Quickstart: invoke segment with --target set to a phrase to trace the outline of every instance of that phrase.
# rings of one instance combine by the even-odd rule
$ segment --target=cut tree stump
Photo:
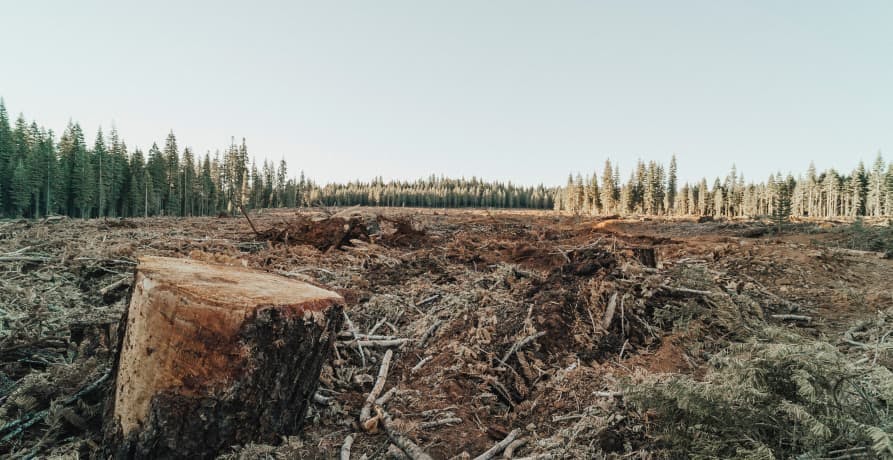
[[[137,267],[129,308],[123,320],[125,328],[116,363],[115,394],[108,409],[103,450],[106,458],[212,458],[234,445],[255,442],[277,443],[283,436],[298,433],[317,386],[320,370],[328,358],[341,324],[343,299],[337,294],[303,282],[240,267],[214,265],[187,259],[143,257]]]
[[[657,255],[654,247],[639,247],[637,248],[633,248],[635,254],[638,260],[645,266],[651,268],[657,267]]]

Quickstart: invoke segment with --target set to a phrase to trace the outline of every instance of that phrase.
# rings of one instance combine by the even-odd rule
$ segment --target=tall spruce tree
[[[164,169],[165,184],[163,200],[165,215],[174,216],[181,215],[180,198],[182,177],[180,173],[179,160],[179,152],[175,135],[172,131],[167,136],[163,153],[165,170]]]
[[[668,214],[676,214],[676,206],[677,202],[676,198],[677,190],[677,163],[676,156],[674,153],[671,158],[668,171],[666,192],[665,199],[665,208]]]
[[[5,213],[13,208],[11,200],[12,182],[12,172],[13,165],[10,164],[12,156],[12,135],[10,127],[8,114],[5,105],[4,100],[0,97],[0,212]]]

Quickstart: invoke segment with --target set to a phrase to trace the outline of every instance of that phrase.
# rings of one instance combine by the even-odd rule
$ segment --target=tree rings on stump
[[[341,323],[342,299],[338,294],[302,282],[246,268],[216,265],[185,259],[145,257],[139,261],[116,367],[115,392],[107,420],[105,454],[117,458],[210,458],[234,445],[252,442],[277,442],[280,437],[298,432],[318,384],[320,369],[328,358]]]

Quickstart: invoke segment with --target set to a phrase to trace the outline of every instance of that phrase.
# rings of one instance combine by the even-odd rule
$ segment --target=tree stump
[[[343,299],[337,294],[309,284],[245,268],[217,265],[184,259],[146,257],[139,260],[116,367],[115,394],[108,411],[104,452],[106,458],[210,458],[234,445],[255,442],[277,443],[280,437],[297,433],[317,388],[320,370],[328,357],[341,324]]]
[[[639,247],[637,248],[633,248],[634,253],[637,258],[644,266],[652,268],[657,268],[657,255],[654,247]]]

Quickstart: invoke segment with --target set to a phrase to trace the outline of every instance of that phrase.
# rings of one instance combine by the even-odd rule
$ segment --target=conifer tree
[[[149,189],[151,185],[151,178],[145,168],[145,162],[142,151],[138,148],[133,151],[130,159],[128,171],[130,177],[128,190],[127,207],[131,216],[148,216],[148,209]]]
[[[182,183],[180,195],[181,195],[180,202],[181,215],[189,216],[193,215],[193,201],[195,193],[194,189],[196,180],[195,159],[192,150],[188,147],[184,147],[183,152],[181,172]]]
[[[166,215],[173,216],[181,215],[180,203],[181,181],[181,177],[179,165],[179,152],[175,135],[171,130],[166,139],[163,155],[164,155],[164,171],[165,185],[162,200],[164,204],[164,210]]]
[[[16,217],[21,217],[23,213],[30,205],[31,196],[28,185],[28,173],[24,164],[24,159],[20,158],[16,162],[16,166],[13,171],[11,187],[12,193],[11,200],[13,208],[13,212]]]
[[[148,186],[148,190],[146,199],[147,203],[147,212],[150,216],[162,214],[164,211],[164,198],[168,188],[165,160],[163,155],[157,144],[153,143],[148,152],[148,156],[146,168],[147,176],[146,186]]]
[[[869,216],[880,216],[883,210],[883,202],[885,195],[885,166],[884,161],[880,152],[878,152],[867,180],[867,186],[866,207],[865,214]]]
[[[677,202],[676,196],[677,192],[677,162],[675,154],[673,154],[670,161],[668,172],[665,204],[664,206],[668,214],[676,214],[675,210]]]
[[[893,162],[889,163],[885,178],[885,216],[893,216]]]
[[[131,177],[129,167],[129,162],[126,144],[121,139],[115,127],[113,127],[109,136],[109,147],[108,178],[107,195],[109,203],[108,206],[109,214],[113,216],[123,216],[128,215],[127,206],[128,206],[127,191]]]
[[[708,212],[709,206],[709,192],[707,188],[707,183],[706,178],[702,178],[698,186],[698,205],[697,203],[698,214],[701,216],[706,216]]]
[[[9,122],[8,114],[3,99],[0,97],[0,212],[5,212],[13,207],[11,200],[12,170],[10,163],[12,155],[12,135]]]
[[[853,190],[854,216],[858,215],[862,216],[866,215],[866,210],[868,190],[868,176],[864,164],[861,160],[853,174]]]
[[[604,166],[602,179],[601,198],[601,203],[604,214],[611,214],[616,212],[616,206],[615,195],[616,183],[614,179],[614,174],[610,160],[606,160]]]
[[[92,156],[97,165],[97,181],[98,185],[97,189],[98,209],[98,216],[103,217],[107,215],[105,207],[106,205],[107,187],[109,183],[108,170],[108,161],[105,157],[107,156],[104,138],[101,128],[99,128],[95,140]],[[103,164],[104,160],[106,164]]]

